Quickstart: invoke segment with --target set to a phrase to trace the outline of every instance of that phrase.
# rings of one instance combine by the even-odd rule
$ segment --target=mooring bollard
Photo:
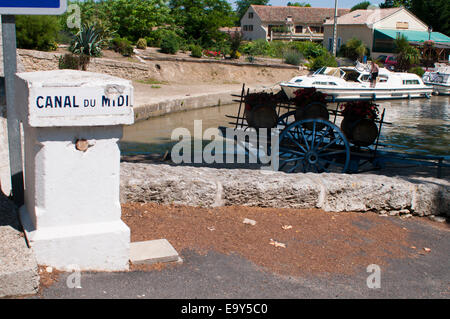
[[[23,124],[25,141],[24,151],[25,163],[25,205],[20,208],[20,215],[28,242],[34,251],[39,264],[65,269],[76,267],[82,270],[128,270],[130,237],[130,230],[121,220],[121,209],[119,197],[120,179],[120,153],[118,142],[123,132],[123,125],[134,124],[133,101],[133,88],[130,81],[107,75],[79,71],[61,70],[55,71],[20,73],[16,75],[16,101],[19,117]]]

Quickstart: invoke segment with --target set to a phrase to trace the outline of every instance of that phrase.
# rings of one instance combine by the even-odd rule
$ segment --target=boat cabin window
[[[347,70],[347,71],[344,78],[345,81],[357,82],[360,75],[360,73],[354,70]]]
[[[336,86],[338,85],[334,82],[327,82],[321,81],[323,82],[319,81],[317,81],[312,84],[314,85],[332,85]]]
[[[314,75],[325,75],[337,77],[341,77],[346,73],[338,68],[328,67],[323,67],[314,72]]]
[[[403,80],[403,84],[406,85],[418,85],[420,84],[419,80]]]
[[[302,79],[299,79],[295,80],[295,83],[299,83],[303,81]]]

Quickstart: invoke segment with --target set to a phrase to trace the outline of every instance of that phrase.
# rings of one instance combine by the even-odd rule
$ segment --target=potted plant
[[[327,95],[319,91],[314,88],[303,88],[305,89],[300,89],[294,92],[295,96],[293,100],[294,100],[297,109],[295,116],[296,121],[299,121],[307,119],[318,119],[329,120],[329,113],[326,105],[327,103],[326,99]],[[314,124],[310,123],[306,125],[308,129],[312,129],[312,127],[308,127]],[[316,129],[321,129],[324,127],[320,125]]]
[[[248,123],[249,127],[257,128],[265,128],[269,129],[275,127],[277,123],[278,119],[276,109],[277,99],[275,95],[263,92],[259,93],[252,93],[247,95],[244,99],[245,105],[244,115]]]
[[[344,118],[341,124],[341,129],[349,141],[358,146],[368,146],[373,144],[376,140],[378,136],[378,128],[375,122],[378,119],[379,115],[378,105],[371,101],[352,101],[346,103],[341,107]]]

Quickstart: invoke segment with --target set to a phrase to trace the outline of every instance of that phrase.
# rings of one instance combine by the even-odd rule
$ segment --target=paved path
[[[282,277],[266,271],[236,255],[225,255],[210,251],[205,257],[191,251],[182,251],[185,262],[181,265],[166,268],[160,271],[119,273],[83,273],[81,277],[81,289],[68,289],[66,283],[67,273],[61,276],[59,282],[43,291],[39,298],[186,298],[236,298],[240,299],[253,298],[413,298],[450,298],[450,229],[447,224],[438,227],[424,220],[392,218],[398,223],[411,231],[413,239],[420,238],[422,242],[428,243],[432,251],[416,258],[390,261],[388,266],[381,269],[381,289],[368,289],[366,281],[369,274],[366,270],[367,265],[361,265],[360,272],[353,276],[332,275],[325,277]]]

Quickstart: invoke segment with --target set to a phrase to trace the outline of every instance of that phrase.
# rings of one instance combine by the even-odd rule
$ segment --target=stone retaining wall
[[[290,174],[257,170],[200,168],[184,166],[176,166],[149,164],[121,163],[121,202],[153,202],[165,204],[180,204],[192,206],[226,206],[235,205],[286,208],[318,208],[333,212],[372,211],[392,214],[409,213],[420,216],[435,215],[450,215],[450,181],[432,178],[390,177],[366,174],[349,175],[341,174]]]

